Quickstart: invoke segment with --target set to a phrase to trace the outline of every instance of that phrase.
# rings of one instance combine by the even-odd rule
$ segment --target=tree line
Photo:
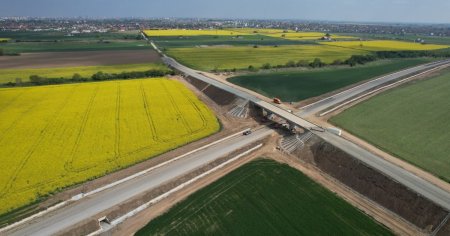
[[[161,77],[169,74],[173,75],[175,73],[171,70],[166,70],[152,69],[154,70],[142,71],[136,71],[117,73],[105,73],[101,71],[98,72],[89,77],[86,77],[76,73],[70,78],[65,78],[61,77],[57,78],[49,78],[37,75],[30,75],[28,83],[32,85],[45,85],[58,84],[78,82],[97,81],[102,81],[124,79],[146,78],[157,77]],[[16,83],[9,82],[7,85],[12,86],[22,84],[19,78],[18,80],[17,78]]]
[[[410,58],[430,57],[437,58],[450,58],[450,50],[440,50],[438,51],[381,51],[366,55],[353,55],[349,58],[345,60],[338,59],[328,64],[324,62],[319,58],[315,58],[312,62],[305,60],[293,61],[292,59],[285,64],[279,65],[272,65],[268,63],[263,64],[260,68],[250,65],[247,69],[250,71],[257,71],[260,69],[268,69],[291,68],[295,67],[314,68],[319,68],[327,66],[347,65],[351,67],[358,65],[363,65],[370,62],[383,59]]]

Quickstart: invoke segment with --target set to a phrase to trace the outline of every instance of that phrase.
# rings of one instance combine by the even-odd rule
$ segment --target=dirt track
[[[0,57],[0,69],[14,69],[35,68],[58,67],[87,66],[104,65],[127,64],[136,64],[145,63],[160,62],[160,58],[156,51],[148,49],[147,50],[105,51],[68,52],[30,53],[26,53],[19,56],[6,56]]]

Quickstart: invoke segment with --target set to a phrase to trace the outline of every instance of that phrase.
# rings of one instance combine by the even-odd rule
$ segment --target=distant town
[[[239,28],[243,27],[248,28],[269,28],[288,29],[300,31],[313,31],[341,33],[380,34],[396,35],[401,36],[407,34],[413,34],[419,36],[434,36],[439,37],[446,36],[450,36],[450,25],[440,24],[435,25],[425,24],[406,24],[384,23],[362,23],[340,22],[309,21],[291,20],[241,20],[219,19],[201,19],[179,18],[165,18],[143,19],[139,18],[109,19],[67,18],[45,18],[23,17],[0,17],[0,31],[54,31],[67,32],[68,34],[91,33],[115,32],[146,29],[157,28],[182,28],[191,29],[230,28],[234,27]]]

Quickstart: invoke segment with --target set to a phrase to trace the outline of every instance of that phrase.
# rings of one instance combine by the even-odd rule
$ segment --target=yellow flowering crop
[[[267,36],[282,38],[283,38],[291,40],[316,40],[320,39],[326,35],[326,33],[316,32],[288,32],[290,33],[285,33],[267,34]],[[334,39],[351,39],[355,37],[349,36],[343,36],[331,34],[331,38]]]
[[[154,64],[149,63],[145,64],[129,64],[117,65],[95,66],[64,67],[53,68],[19,69],[0,69],[0,84],[10,82],[14,82],[16,78],[20,78],[23,81],[29,81],[29,77],[32,75],[37,75],[42,77],[51,78],[72,78],[73,74],[77,73],[84,77],[90,77],[94,74],[100,71],[107,73],[116,73],[136,71],[157,70],[163,70],[161,71],[170,70],[163,64]]]
[[[250,34],[274,34],[286,32],[295,32],[291,30],[276,29],[264,28],[229,28],[231,29],[226,29],[228,30],[237,32],[241,33]]]
[[[79,183],[134,164],[211,134],[219,130],[219,124],[212,111],[191,92],[179,82],[162,78],[116,81],[5,89],[0,89],[0,162],[2,166],[0,177],[0,214],[32,202],[39,196],[47,194],[64,187]]]
[[[321,38],[326,35],[326,33],[320,32],[298,32],[291,30],[275,29],[253,28],[232,28],[227,30],[243,33],[252,34],[258,34],[272,37],[283,38],[291,40],[317,40]],[[355,37],[350,36],[346,36],[336,35],[332,34],[331,37],[334,39],[352,39]]]

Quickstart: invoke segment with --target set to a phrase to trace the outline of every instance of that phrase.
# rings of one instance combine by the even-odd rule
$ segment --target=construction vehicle
[[[282,103],[280,99],[278,98],[273,98],[273,103],[277,104],[281,104]]]

